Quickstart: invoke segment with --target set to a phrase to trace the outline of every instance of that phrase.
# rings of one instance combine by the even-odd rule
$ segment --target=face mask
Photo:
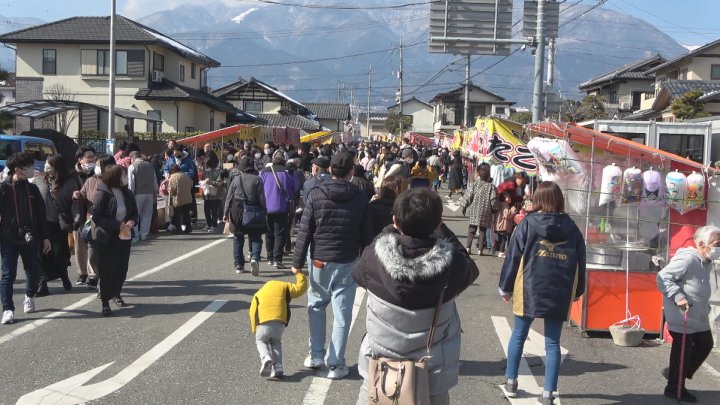
[[[45,162],[44,168],[44,172],[48,174],[54,174],[55,170],[50,164],[46,163]]]
[[[711,261],[718,260],[720,259],[720,247],[710,247],[710,249],[707,256]]]
[[[28,180],[34,178],[35,176],[33,167],[27,167],[29,168],[24,168],[22,172],[23,174]]]
[[[260,153],[255,153],[254,155],[255,159],[260,159],[262,156],[262,154]]]
[[[122,176],[121,181],[123,186],[128,186],[128,178],[126,176]]]
[[[270,149],[265,149],[264,152],[266,155],[270,155],[272,152],[272,150]]]
[[[93,173],[96,165],[95,163],[83,163],[81,166],[85,172],[89,173]]]
[[[103,173],[101,171],[101,167],[99,166],[95,166],[93,170],[94,170],[94,174],[97,176],[99,176]]]

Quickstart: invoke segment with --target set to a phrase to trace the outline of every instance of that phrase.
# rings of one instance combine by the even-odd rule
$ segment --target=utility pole
[[[114,153],[114,140],[115,118],[114,110],[115,106],[115,28],[116,6],[116,0],[111,0],[110,31],[110,39],[109,62],[110,66],[109,79],[109,96],[108,119],[107,148],[107,153],[112,154]]]
[[[468,53],[466,56],[465,87],[464,85],[464,123],[467,128],[471,127],[470,126],[470,113],[469,100],[470,84],[471,62],[471,57]]]
[[[547,0],[537,0],[537,26],[536,37],[537,45],[535,57],[535,70],[532,115],[532,122],[540,122],[544,117],[543,104],[544,82],[544,67],[545,45],[545,5]]]
[[[400,62],[399,79],[400,83],[399,96],[400,97],[399,108],[400,121],[399,128],[400,136],[402,139],[403,131],[403,117],[404,119],[403,112],[403,72],[403,39],[401,35],[400,42]]]
[[[367,107],[366,120],[367,136],[369,140],[370,138],[370,105],[371,101],[372,79],[372,67],[370,66],[368,70],[368,92]]]

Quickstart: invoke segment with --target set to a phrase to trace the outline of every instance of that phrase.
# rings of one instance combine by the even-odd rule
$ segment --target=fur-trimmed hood
[[[434,244],[425,252],[413,257],[406,256],[412,248],[405,246],[401,243],[401,235],[394,233],[385,233],[377,238],[374,248],[383,269],[392,278],[397,281],[403,281],[407,280],[411,282],[435,278],[448,268],[452,260],[452,246],[450,242],[444,239],[436,239]]]

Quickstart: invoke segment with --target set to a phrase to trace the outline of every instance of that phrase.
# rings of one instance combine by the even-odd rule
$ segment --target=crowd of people
[[[67,270],[74,253],[78,276],[75,284],[98,290],[102,315],[111,316],[110,301],[121,307],[127,306],[122,296],[133,243],[141,243],[160,230],[184,235],[198,229],[198,200],[203,200],[205,233],[221,232],[233,238],[232,259],[235,273],[249,272],[259,276],[264,243],[267,266],[286,270],[286,257],[296,282],[268,281],[252,298],[249,315],[261,362],[261,376],[284,377],[281,338],[290,318],[290,301],[308,293],[309,352],[303,366],[312,369],[327,367],[327,378],[340,380],[349,374],[345,355],[357,286],[368,290],[366,330],[357,365],[363,382],[357,404],[365,404],[379,393],[377,373],[388,371],[388,362],[406,359],[423,362],[428,373],[427,397],[430,404],[449,404],[449,390],[458,383],[461,330],[455,299],[480,275],[472,255],[473,240],[481,256],[485,250],[504,259],[498,292],[505,302],[513,302],[515,325],[508,347],[505,392],[513,396],[518,390],[518,366],[531,323],[538,318],[544,319],[547,354],[545,388],[538,402],[552,405],[560,364],[559,344],[563,321],[567,319],[570,303],[584,294],[585,244],[582,233],[564,210],[564,197],[558,185],[549,181],[536,184],[523,172],[501,175],[487,163],[475,164],[448,149],[416,147],[405,138],[400,145],[375,142],[332,145],[255,145],[245,141],[241,146],[208,144],[196,151],[170,140],[165,154],[146,155],[133,143],[122,142],[116,155],[99,155],[90,147],[80,147],[70,165],[62,155],[49,156],[42,172],[35,171],[33,156],[18,152],[7,160],[7,178],[0,183],[0,245],[2,257],[2,324],[14,323],[13,285],[17,272],[18,257],[22,257],[27,280],[23,311],[35,312],[35,298],[50,294],[48,282],[60,278],[64,291],[74,288]],[[688,271],[703,275],[710,260],[720,257],[720,229],[703,227],[696,236],[697,248],[680,253],[659,276],[659,285],[668,302],[677,303],[692,318],[687,372],[677,372],[681,345],[673,346],[667,394],[693,398],[684,388],[684,376],[691,377],[707,356],[709,322],[705,306],[693,310],[692,304],[703,300],[706,285],[679,282]],[[465,244],[442,222],[444,199],[440,192],[447,181],[448,199],[457,193],[463,216],[468,215],[468,234]],[[665,308],[672,332],[677,333],[681,317]],[[329,344],[326,340],[327,306],[332,308],[332,330]],[[162,219],[160,204],[165,204],[166,224]]]

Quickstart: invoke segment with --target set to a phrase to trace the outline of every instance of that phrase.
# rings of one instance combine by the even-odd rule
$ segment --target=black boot
[[[46,280],[42,279],[40,282],[39,288],[35,295],[35,297],[44,297],[50,295],[50,294]]]
[[[72,283],[69,278],[67,274],[66,274],[61,278],[62,280],[62,284],[65,291],[71,291],[72,289]]]

